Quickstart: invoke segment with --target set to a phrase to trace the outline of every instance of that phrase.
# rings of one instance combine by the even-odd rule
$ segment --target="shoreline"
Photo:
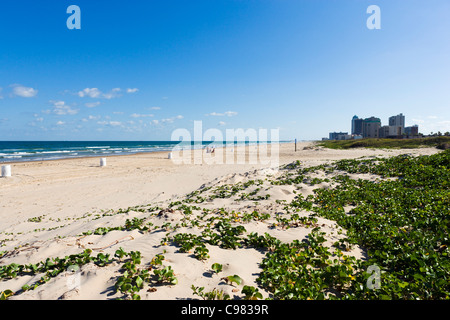
[[[100,158],[105,158],[121,156],[130,156],[142,154],[165,153],[169,153],[173,151],[173,148],[166,150],[160,150],[139,152],[119,154],[98,155],[86,156],[81,156],[65,157],[53,159],[41,159],[31,160],[13,161],[15,160],[10,161],[0,162],[0,166],[3,165],[7,165],[32,162],[44,162],[49,161],[70,160],[77,159]],[[233,147],[251,146],[262,145],[262,143],[256,142],[252,142],[244,145],[236,144]],[[273,142],[279,144],[284,144],[295,143],[291,141],[281,141],[279,142]],[[221,147],[216,148],[226,148],[228,147],[225,142]],[[206,145],[202,145],[202,147],[197,149],[201,149],[205,149]],[[97,141],[99,142],[103,142],[107,143],[112,141]],[[197,150],[193,146],[190,150]],[[272,142],[268,143],[264,143],[268,145],[273,144]],[[301,141],[304,142],[316,142],[314,141]]]

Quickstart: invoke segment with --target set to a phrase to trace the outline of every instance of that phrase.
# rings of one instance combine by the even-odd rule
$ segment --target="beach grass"
[[[317,145],[332,149],[340,149],[363,148],[381,148],[410,149],[422,147],[436,147],[440,149],[445,149],[450,147],[450,136],[439,136],[435,137],[430,137],[410,139],[388,139],[370,138],[354,140],[328,140],[317,142]]]

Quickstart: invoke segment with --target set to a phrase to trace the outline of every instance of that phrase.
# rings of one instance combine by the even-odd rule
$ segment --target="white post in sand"
[[[106,158],[101,158],[100,161],[100,166],[102,167],[106,166]]]
[[[168,153],[168,159],[172,159],[172,153]]]
[[[2,177],[11,177],[11,166],[9,165],[4,165],[1,167],[1,171]]]

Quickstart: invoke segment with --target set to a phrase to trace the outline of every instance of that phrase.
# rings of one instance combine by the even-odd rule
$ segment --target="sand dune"
[[[173,269],[178,281],[176,285],[159,284],[147,285],[140,293],[142,299],[197,299],[190,286],[205,287],[205,291],[222,290],[233,298],[242,298],[241,290],[244,285],[257,286],[256,280],[264,253],[254,248],[225,249],[206,243],[209,257],[203,261],[196,259],[193,252],[180,252],[179,247],[164,241],[168,234],[185,233],[200,235],[209,219],[221,214],[220,210],[237,213],[233,224],[244,226],[247,233],[269,234],[283,241],[303,240],[311,228],[300,226],[288,229],[273,228],[276,214],[300,193],[305,197],[318,187],[329,187],[329,183],[312,186],[306,184],[299,190],[289,185],[271,185],[270,180],[284,173],[260,163],[230,164],[207,164],[176,164],[167,158],[167,153],[150,153],[126,156],[108,157],[107,167],[99,167],[97,158],[89,158],[12,164],[12,177],[0,179],[0,249],[4,254],[0,261],[0,265],[37,263],[46,259],[76,254],[91,248],[93,256],[101,253],[113,255],[120,247],[127,251],[140,251],[142,255],[141,266],[147,266],[158,253],[164,255],[163,265]],[[76,270],[67,270],[33,290],[21,292],[22,285],[35,283],[42,275],[25,275],[9,280],[0,281],[0,291],[8,289],[18,293],[10,299],[113,299],[123,297],[113,286],[122,273],[120,261],[114,261],[106,266],[89,263]],[[412,150],[372,150],[368,149],[332,150],[314,147],[310,142],[299,143],[295,153],[293,144],[280,144],[279,166],[300,160],[305,167],[339,159],[395,155],[403,153],[430,154],[439,151],[432,148]],[[197,207],[187,221],[185,212],[174,204],[196,191],[207,201],[189,204]],[[112,228],[123,225],[134,218],[143,220],[150,230],[115,230],[100,234],[92,234],[98,228]],[[335,222],[319,218],[317,224],[326,234],[329,245],[340,237]],[[229,186],[246,184],[250,181],[256,182],[228,197],[211,197],[218,189],[227,192]],[[243,221],[243,213],[256,211],[270,214],[270,219]],[[238,285],[228,283],[221,278],[228,275],[239,275],[243,281]],[[235,154],[257,152],[257,149],[240,147],[234,150]],[[349,254],[363,259],[363,249],[355,247]],[[223,271],[216,274],[210,269],[213,263],[223,264]],[[265,298],[270,293],[260,290]],[[309,212],[301,212],[305,217]],[[198,226],[192,221],[200,221]]]

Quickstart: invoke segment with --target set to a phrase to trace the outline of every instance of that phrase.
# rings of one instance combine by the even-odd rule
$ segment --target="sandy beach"
[[[192,285],[205,288],[205,292],[216,288],[222,290],[234,298],[242,298],[241,290],[244,285],[257,286],[256,279],[260,269],[259,265],[264,255],[261,251],[247,248],[225,249],[207,244],[209,257],[204,260],[195,259],[192,252],[181,253],[176,245],[163,242],[168,233],[191,233],[199,235],[202,230],[191,222],[206,212],[212,217],[219,208],[241,213],[257,211],[275,215],[281,206],[279,203],[292,201],[296,195],[295,187],[270,185],[266,179],[282,173],[264,163],[211,163],[208,159],[221,154],[217,151],[212,155],[201,150],[199,163],[177,164],[164,152],[108,157],[106,167],[99,167],[99,158],[86,158],[36,162],[11,163],[12,177],[0,178],[0,251],[7,252],[0,259],[0,265],[37,263],[48,258],[62,257],[91,249],[94,256],[101,252],[113,256],[120,247],[127,251],[140,251],[142,255],[142,265],[148,265],[157,254],[164,254],[163,265],[173,269],[178,281],[177,285],[157,285],[152,291],[149,285],[139,293],[142,299],[199,299],[193,294]],[[0,282],[0,291],[9,290],[20,293],[9,299],[116,299],[124,295],[116,291],[114,285],[121,274],[121,263],[115,261],[105,266],[91,263],[84,265],[75,273],[67,271],[60,274],[33,290],[20,292],[23,285],[35,283],[40,276],[26,275]],[[293,143],[279,144],[279,167],[300,160],[303,166],[312,166],[335,160],[378,156],[383,157],[401,154],[428,155],[440,152],[434,148],[394,150],[368,149],[334,150],[316,147],[310,142],[299,142],[295,153]],[[218,198],[195,205],[199,207],[187,224],[183,211],[170,204],[185,199],[187,195],[201,189],[247,182],[251,180],[262,181],[257,190],[262,197],[257,200],[253,199]],[[268,233],[283,241],[302,240],[311,229],[301,226],[284,230],[270,227],[272,220],[244,222],[236,218],[235,224],[243,224],[247,232]],[[137,230],[116,230],[101,234],[88,233],[100,227],[113,227],[122,225],[133,218],[144,219],[153,228],[144,232]],[[335,222],[319,218],[318,225],[325,232],[330,243],[339,238]],[[244,153],[249,157],[258,151],[256,146],[234,148],[234,154]],[[240,285],[228,283],[221,278],[229,275],[239,275],[243,281]],[[364,259],[364,250],[355,247],[349,254]],[[213,263],[223,264],[223,269],[218,275],[210,271]],[[301,192],[306,197],[315,187],[305,185]],[[257,189],[251,185],[246,191],[250,193]],[[260,290],[264,297],[268,297],[270,293]],[[176,223],[181,226],[174,230]]]

